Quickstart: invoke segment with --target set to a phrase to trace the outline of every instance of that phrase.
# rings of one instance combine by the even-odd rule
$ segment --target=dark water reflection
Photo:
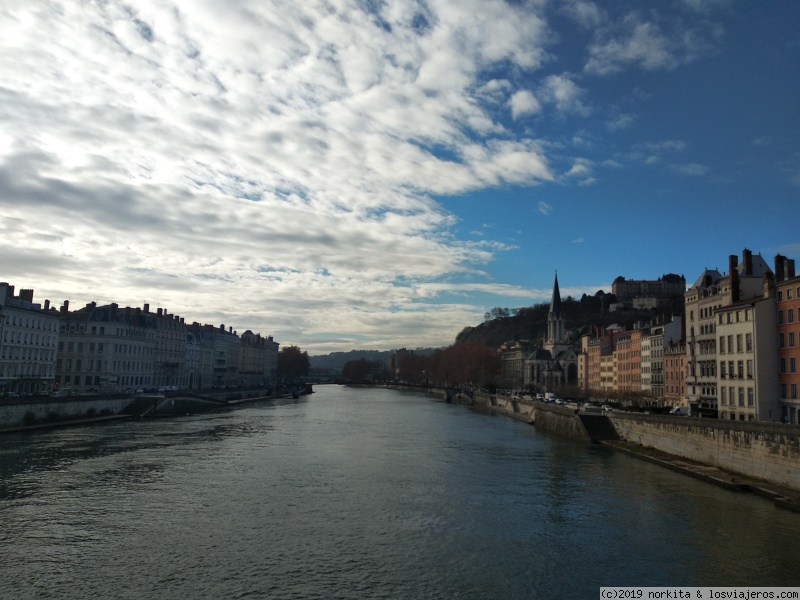
[[[749,495],[731,493],[611,451],[566,440],[519,423],[392,391],[320,387],[316,395],[288,404],[255,404],[235,411],[160,421],[139,421],[0,437],[0,598],[596,598],[601,585],[800,585],[796,564],[800,518]]]

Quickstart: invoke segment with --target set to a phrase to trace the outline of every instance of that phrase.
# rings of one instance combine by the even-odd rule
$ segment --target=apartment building
[[[258,334],[254,334],[251,330],[247,330],[241,336],[240,342],[241,346],[239,356],[239,376],[241,384],[249,386],[260,385],[271,385],[275,380],[277,373],[277,365],[278,345],[271,336],[265,338]]]
[[[760,255],[753,255],[749,249],[743,249],[741,264],[736,255],[729,256],[727,276],[718,271],[706,269],[684,295],[685,303],[687,362],[687,394],[692,413],[712,417],[718,417],[717,360],[717,332],[716,311],[731,305],[763,294],[762,276],[772,272]]]
[[[772,272],[764,274],[763,295],[734,303],[716,310],[718,344],[717,349],[718,399],[719,417],[723,419],[750,421],[779,421],[781,417],[781,408],[778,398],[778,347],[776,321],[776,303]]]
[[[170,387],[181,387],[185,380],[185,373],[187,346],[187,330],[183,319],[176,315],[170,314],[166,309],[158,308],[155,314],[150,313],[149,304],[145,304],[142,311],[147,315],[151,326],[155,328],[155,349],[153,361],[153,385],[157,388]]]
[[[781,407],[781,421],[796,424],[800,423],[800,400],[797,395],[800,387],[800,279],[795,272],[795,261],[778,254],[775,259],[775,278],[776,324],[778,340],[779,380],[779,400]]]
[[[61,321],[56,366],[56,383],[61,388],[80,392],[103,392],[112,393],[154,387],[154,359],[156,351],[156,328],[153,319],[140,308],[120,308],[117,303],[100,306],[92,302],[75,311],[69,311],[69,302],[65,301],[60,310]]]
[[[671,343],[664,348],[664,403],[668,406],[687,406],[686,387],[686,345],[681,339],[676,342]]]
[[[45,300],[44,306],[33,302],[34,289],[21,289],[18,296],[15,295],[15,287],[3,281],[0,285],[0,396],[10,393],[17,394],[32,394],[47,393],[52,390],[55,380],[56,355],[59,332],[59,319],[57,311],[51,309],[49,300]]]
[[[618,391],[624,393],[634,393],[642,391],[642,360],[644,339],[642,330],[637,328],[629,331],[623,332],[616,338],[616,343],[613,350],[614,362],[616,366],[616,382]]]

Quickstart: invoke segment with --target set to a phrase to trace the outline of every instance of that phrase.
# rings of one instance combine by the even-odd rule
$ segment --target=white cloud
[[[553,208],[551,205],[544,201],[539,201],[537,204],[537,210],[543,215],[547,216],[552,212]]]
[[[560,75],[550,75],[545,78],[539,92],[541,98],[555,105],[558,111],[569,113],[575,113],[581,115],[588,115],[592,110],[582,102],[582,98],[585,94],[584,90],[579,87],[566,73]]]
[[[513,119],[518,119],[522,117],[540,112],[541,106],[539,102],[533,94],[527,90],[521,90],[514,93],[509,100],[509,105],[511,108]]]
[[[708,166],[695,163],[685,163],[681,164],[672,165],[671,169],[677,173],[689,176],[702,176],[708,173],[709,169]]]
[[[191,320],[226,323],[272,335],[281,343],[313,343],[330,350],[323,340],[360,339],[367,345],[439,345],[447,342],[484,307],[445,303],[430,283],[459,276],[486,277],[481,268],[509,246],[489,240],[477,244],[461,243],[452,236],[453,219],[432,197],[503,185],[527,185],[554,180],[542,141],[507,131],[497,120],[493,109],[508,102],[517,117],[533,113],[535,96],[509,95],[512,83],[487,75],[496,64],[510,65],[524,72],[541,67],[549,34],[538,5],[524,6],[496,0],[385,3],[368,9],[355,0],[246,2],[119,0],[88,4],[69,0],[9,1],[0,8],[0,226],[6,278],[59,300],[160,304]],[[564,81],[553,88],[550,102],[574,112],[581,92]],[[48,214],[47,223],[30,216]]]
[[[589,57],[584,67],[585,72],[597,75],[607,75],[619,72],[630,66],[635,66],[647,71],[651,71],[663,69],[670,70],[680,65],[694,61],[700,56],[711,52],[723,32],[718,26],[705,22],[685,22],[680,19],[646,19],[637,13],[629,13],[614,23],[598,28],[595,39],[588,48]]]

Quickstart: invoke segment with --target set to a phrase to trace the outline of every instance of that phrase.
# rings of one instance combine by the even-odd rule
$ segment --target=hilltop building
[[[626,306],[641,309],[655,308],[660,301],[683,295],[686,290],[686,282],[685,277],[669,273],[656,280],[627,280],[621,276],[617,277],[612,284],[612,292],[616,297],[617,303]]]

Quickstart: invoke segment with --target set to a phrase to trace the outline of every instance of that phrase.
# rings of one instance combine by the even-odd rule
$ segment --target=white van
[[[676,406],[669,411],[669,415],[682,416],[689,416],[689,407],[685,406]]]

